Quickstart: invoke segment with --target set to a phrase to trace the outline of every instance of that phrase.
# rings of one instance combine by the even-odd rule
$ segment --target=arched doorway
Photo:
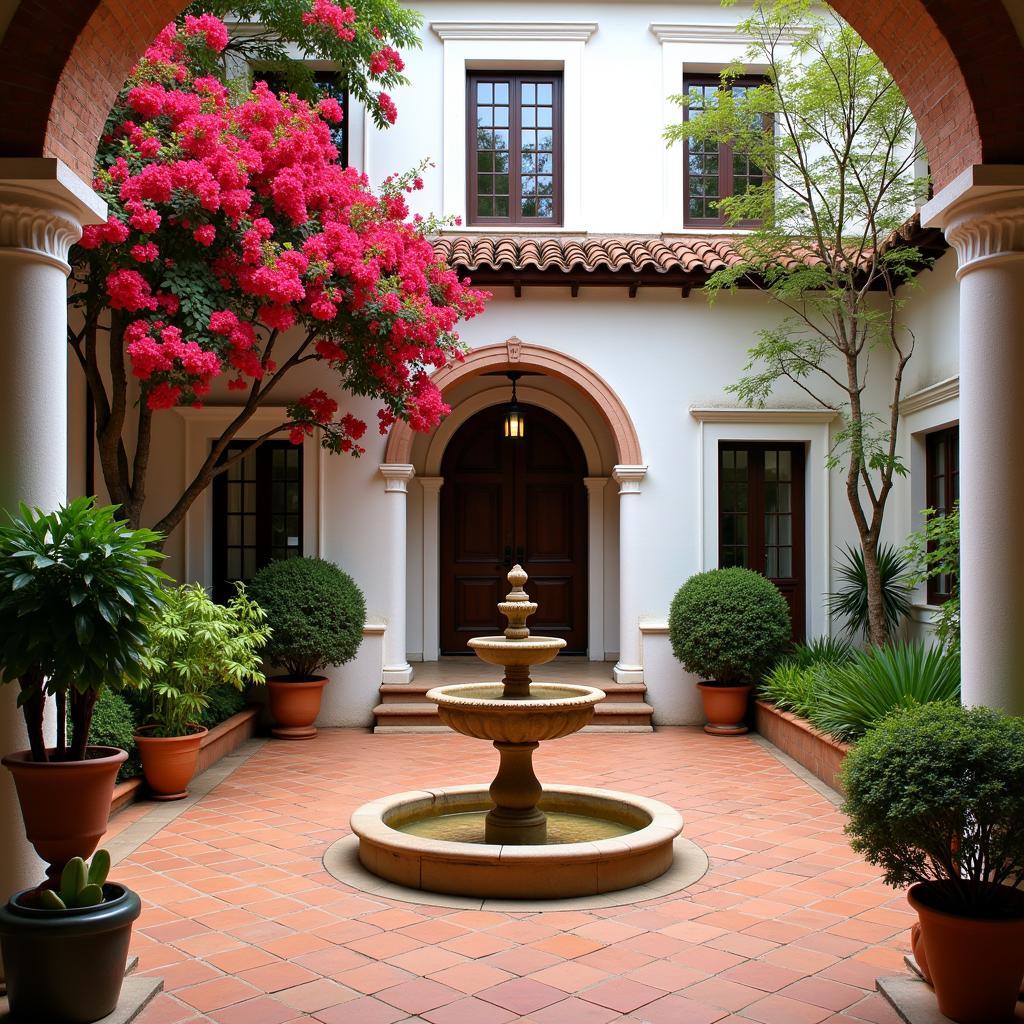
[[[452,437],[443,457],[440,517],[440,653],[464,655],[468,638],[504,629],[496,606],[508,591],[506,576],[513,563],[521,563],[531,577],[529,592],[540,608],[528,623],[533,631],[566,639],[565,653],[587,653],[587,571],[588,551],[586,462],[582,446],[567,425],[554,414],[535,406],[524,406],[527,426],[524,438],[512,441],[503,436],[504,405],[489,407],[469,418]]]

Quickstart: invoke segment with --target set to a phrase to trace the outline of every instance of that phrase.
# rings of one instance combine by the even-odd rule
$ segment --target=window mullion
[[[521,78],[517,75],[510,75],[509,80],[510,97],[509,120],[510,124],[509,175],[509,183],[510,223],[520,223],[522,219],[521,185]]]

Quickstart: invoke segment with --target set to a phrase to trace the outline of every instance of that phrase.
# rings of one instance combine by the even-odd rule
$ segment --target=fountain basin
[[[529,635],[528,637],[510,640],[504,636],[494,636],[473,638],[468,641],[468,646],[472,648],[478,657],[490,664],[505,666],[531,666],[543,664],[552,660],[566,644],[565,639],[550,637]]]
[[[557,683],[532,683],[528,698],[504,698],[503,683],[470,683],[433,688],[427,692],[426,699],[437,703],[440,718],[454,730],[471,737],[506,743],[531,743],[563,737],[581,729],[592,720],[595,705],[606,696],[599,688]]]
[[[431,818],[488,811],[493,804],[488,789],[477,785],[407,792],[374,801],[354,811],[350,827],[359,840],[359,859],[366,869],[384,879],[413,889],[483,898],[538,899],[591,896],[640,885],[659,877],[673,865],[673,843],[684,825],[679,813],[662,802],[619,792],[571,786],[547,786],[538,806],[546,813],[580,815],[615,823],[628,829],[623,835],[586,841],[540,845],[501,845],[430,838],[401,831],[402,827]]]

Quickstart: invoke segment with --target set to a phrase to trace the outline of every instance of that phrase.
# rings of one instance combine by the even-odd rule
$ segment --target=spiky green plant
[[[779,663],[769,672],[759,690],[759,695],[772,703],[781,710],[790,712],[804,718],[808,718],[815,703],[819,685],[819,678],[817,670],[813,665],[802,666],[793,660],[788,659]]]
[[[836,569],[840,584],[838,588],[829,598],[829,612],[839,619],[847,636],[851,638],[869,634],[868,579],[863,549],[846,545]],[[880,577],[882,608],[888,636],[894,638],[901,623],[911,612],[911,587],[908,575],[909,566],[902,553],[892,545],[879,544],[877,554],[878,571]]]
[[[108,851],[101,849],[94,854],[91,864],[87,866],[82,857],[75,857],[68,861],[63,870],[58,892],[47,888],[39,890],[39,902],[44,909],[59,910],[84,908],[98,905],[104,901],[103,887],[107,879],[111,863],[111,859]]]
[[[854,647],[848,638],[841,637],[821,636],[804,643],[796,644],[787,659],[800,667],[807,668],[821,664],[842,664],[848,662],[854,654]]]
[[[855,653],[848,663],[821,666],[820,685],[808,718],[814,726],[840,740],[855,740],[895,710],[936,702],[956,702],[960,694],[960,659],[922,642],[873,648]]]

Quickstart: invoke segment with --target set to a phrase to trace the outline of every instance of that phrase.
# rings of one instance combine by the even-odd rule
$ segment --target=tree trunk
[[[862,538],[862,543],[867,585],[868,623],[868,640],[874,646],[882,646],[889,642],[889,633],[884,610],[882,582],[878,564],[878,540],[877,531],[872,531]]]

